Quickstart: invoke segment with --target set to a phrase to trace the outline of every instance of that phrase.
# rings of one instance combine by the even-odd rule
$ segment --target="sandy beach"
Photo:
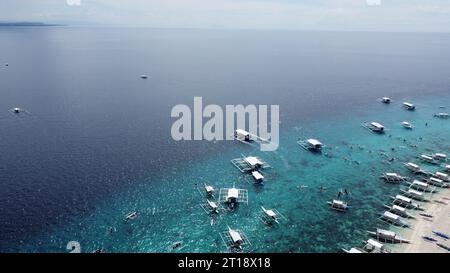
[[[412,221],[413,225],[411,229],[405,232],[403,236],[412,242],[409,244],[405,244],[398,249],[398,252],[405,253],[450,253],[435,244],[435,242],[429,242],[423,239],[422,236],[429,236],[437,239],[439,243],[450,247],[450,241],[434,235],[431,231],[438,231],[446,234],[450,234],[450,189],[442,189],[440,193],[434,195],[430,202],[425,205],[425,213],[433,215],[433,218],[427,218],[419,215],[415,221]]]

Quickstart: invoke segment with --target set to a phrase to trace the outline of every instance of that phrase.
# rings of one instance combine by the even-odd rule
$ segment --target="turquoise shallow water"
[[[227,225],[243,230],[252,244],[244,248],[244,252],[336,252],[354,245],[359,245],[367,238],[366,231],[387,225],[376,219],[383,210],[381,206],[389,201],[389,196],[399,192],[400,185],[385,185],[378,178],[384,171],[393,171],[408,174],[401,164],[423,153],[434,151],[450,152],[448,138],[450,130],[450,121],[433,118],[434,112],[450,110],[439,109],[439,106],[450,106],[450,96],[440,97],[418,97],[406,98],[417,105],[417,111],[411,112],[401,108],[401,97],[389,106],[375,101],[370,107],[359,107],[340,115],[329,117],[287,128],[282,127],[280,148],[275,152],[261,152],[255,147],[238,143],[217,142],[216,145],[224,145],[230,148],[218,157],[213,157],[188,163],[184,166],[162,170],[162,176],[157,179],[145,179],[132,188],[128,188],[106,200],[99,201],[99,206],[88,215],[74,219],[65,226],[54,227],[45,235],[22,244],[24,251],[64,252],[67,242],[72,240],[80,242],[83,252],[90,252],[101,246],[108,252],[227,252],[218,233],[225,230]],[[203,198],[193,184],[206,181],[218,188],[235,185],[249,190],[249,204],[240,206],[235,213],[224,213],[212,223],[211,218],[200,208]],[[229,161],[243,154],[262,156],[273,168],[265,171],[267,180],[263,187],[248,183],[249,177],[240,173]],[[275,208],[287,218],[281,225],[270,228],[261,223],[257,218],[261,204],[267,208]],[[298,137],[316,137],[326,144],[328,156],[309,153],[296,144]],[[329,209],[326,202],[334,198],[339,190],[346,188],[350,194],[346,198],[351,207],[348,213],[341,214]],[[375,135],[359,125],[365,121],[378,121],[388,128],[386,135]],[[123,222],[124,215],[135,210],[139,213],[138,219],[128,223]],[[417,127],[411,131],[402,128],[400,122],[407,120]],[[180,249],[172,250],[171,245],[179,240],[183,243]],[[328,191],[320,192],[318,186],[326,186]],[[387,163],[387,158],[395,158],[394,162]],[[300,185],[309,186],[303,189]]]

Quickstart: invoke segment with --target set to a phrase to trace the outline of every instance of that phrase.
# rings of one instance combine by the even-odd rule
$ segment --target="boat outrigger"
[[[411,111],[414,111],[416,108],[414,104],[408,102],[404,102],[403,105],[404,108]]]
[[[349,206],[348,205],[346,202],[339,200],[335,200],[326,203],[333,209],[340,212],[346,212]]]
[[[395,244],[400,243],[410,243],[410,241],[405,239],[396,233],[392,231],[388,230],[380,229],[376,229],[376,231],[375,232],[369,231],[367,231],[371,236],[377,239],[377,241],[381,241],[383,242]]]
[[[381,124],[377,122],[365,122],[361,124],[364,128],[366,128],[371,131],[377,133],[381,134],[385,132],[385,127]]]
[[[306,150],[314,152],[320,152],[324,146],[319,140],[310,138],[311,139],[302,140],[298,140],[297,143],[298,144],[303,148]]]
[[[410,225],[407,221],[403,219],[399,216],[388,211],[386,211],[381,215],[380,219],[390,224],[392,224],[396,226],[405,227],[409,227]]]
[[[407,180],[407,177],[404,177],[396,173],[384,173],[380,178],[384,180],[385,182],[390,183],[399,183]]]

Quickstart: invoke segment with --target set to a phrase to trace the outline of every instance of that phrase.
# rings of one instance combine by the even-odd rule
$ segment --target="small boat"
[[[405,227],[409,227],[410,225],[407,221],[403,219],[399,216],[388,211],[386,211],[381,215],[380,219],[388,223],[392,224],[396,226]]]
[[[215,202],[208,200],[206,200],[207,204],[210,209],[210,211],[214,213],[218,213],[218,206]]]
[[[427,241],[433,242],[437,242],[437,240],[429,236],[422,236],[423,239]]]
[[[432,231],[434,235],[435,234],[437,236],[438,236],[447,240],[450,239],[450,237],[446,234],[440,232]]]
[[[338,200],[334,200],[330,202],[327,202],[327,204],[329,204],[331,208],[335,210],[340,212],[344,212],[347,211],[348,207],[348,204],[342,201]]]
[[[382,97],[381,100],[381,102],[386,104],[390,104],[392,100],[390,99],[392,98],[386,97]]]
[[[366,243],[364,247],[363,246],[363,251],[365,251],[367,253],[390,253],[390,251],[385,248],[383,244],[373,239],[369,239]]]
[[[404,164],[404,165],[407,169],[416,174],[422,174],[427,173],[422,169],[421,169],[419,165],[409,162],[407,163]]]
[[[446,165],[445,167],[445,171],[448,173],[450,173],[450,165]]]
[[[404,121],[403,123],[402,121],[402,126],[407,129],[413,129],[413,127],[411,123]]]
[[[125,219],[126,221],[131,220],[133,220],[137,218],[138,216],[137,212],[133,212],[129,213],[128,215],[126,215]]]
[[[440,113],[433,114],[435,115],[433,116],[439,118],[444,119],[448,119],[450,115],[448,114],[450,113],[446,113],[442,112]]]
[[[432,155],[424,155],[424,154],[420,156],[419,159],[424,162],[431,164],[438,164],[438,163]]]
[[[441,161],[446,161],[447,159],[447,155],[442,153],[435,153],[431,155],[434,159]]]
[[[404,108],[411,111],[414,111],[416,108],[414,104],[408,102],[404,102],[403,105]]]
[[[215,190],[212,186],[208,185],[205,182],[204,187],[206,194],[211,196],[214,195],[215,191]]]
[[[256,183],[263,183],[264,179],[264,176],[258,171],[252,171],[252,176]]]
[[[434,186],[443,187],[448,187],[448,184],[447,184],[441,179],[434,177],[432,177],[428,179],[425,181],[429,184],[430,184]]]
[[[17,114],[19,114],[21,111],[21,109],[17,107],[15,107],[14,109],[13,107],[13,112]]]
[[[429,184],[421,181],[415,180],[412,182],[408,182],[408,184],[410,187],[411,188],[425,192],[431,192],[435,190],[435,188],[430,186]]]
[[[385,127],[381,124],[377,122],[369,122],[371,123],[366,122],[364,123],[361,124],[361,125],[366,128],[373,132],[381,134],[385,132]]]
[[[142,79],[146,79],[149,77],[146,75],[141,75],[140,78]]]
[[[403,195],[416,200],[419,201],[425,201],[426,199],[423,192],[418,191],[413,189],[410,189],[406,190],[402,190]]]
[[[248,142],[252,141],[252,135],[248,132],[244,130],[240,129],[236,129],[238,130],[235,130],[234,137],[236,139],[244,142]]]
[[[450,247],[444,245],[440,243],[436,243],[436,245],[448,251],[450,251]]]
[[[395,197],[391,196],[391,199],[393,199],[395,204],[397,204],[403,207],[408,209],[412,209],[421,210],[421,209],[420,205],[414,202],[413,201],[413,200],[405,196],[401,195],[396,195]]]
[[[420,215],[427,218],[433,218],[433,216],[429,214],[423,213],[418,214]]]
[[[436,172],[433,176],[446,182],[450,182],[450,178],[449,175],[441,172]]]
[[[300,146],[306,150],[314,152],[320,152],[324,146],[319,140],[310,138],[311,139],[301,140],[297,141],[297,142]]]
[[[391,243],[410,243],[410,241],[403,238],[399,235],[396,233],[392,231],[380,229],[378,229],[374,232],[368,231],[369,234],[373,237],[374,237],[379,241],[381,241]]]
[[[396,173],[384,173],[380,178],[384,180],[385,182],[390,183],[398,183],[406,180],[407,178],[400,175]]]
[[[261,206],[262,211],[263,213],[261,219],[263,222],[270,225],[270,224],[275,223],[280,224],[280,220],[285,218],[275,209],[267,209]]]
[[[407,212],[406,208],[400,207],[402,206],[394,205],[390,206],[386,205],[383,206],[390,212],[398,215],[404,218],[416,219],[415,218],[415,217],[409,213]]]
[[[366,253],[366,252],[358,248],[351,248],[350,250],[342,249],[345,253],[354,254],[362,253]]]

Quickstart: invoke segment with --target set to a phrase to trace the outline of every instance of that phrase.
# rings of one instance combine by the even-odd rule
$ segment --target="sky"
[[[112,26],[135,26],[165,28],[257,29],[306,30],[378,31],[450,32],[450,0],[0,0],[0,21],[35,21],[52,23],[89,24]]]

